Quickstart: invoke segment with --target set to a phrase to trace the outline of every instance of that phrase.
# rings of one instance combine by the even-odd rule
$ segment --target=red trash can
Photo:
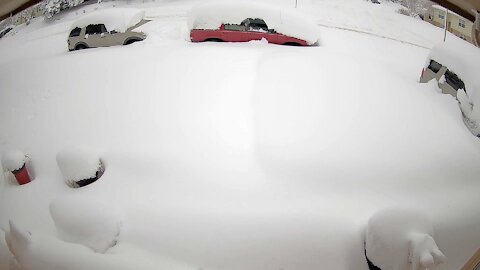
[[[19,185],[23,185],[28,183],[31,182],[31,179],[29,174],[25,162],[22,167],[20,169],[12,171]]]

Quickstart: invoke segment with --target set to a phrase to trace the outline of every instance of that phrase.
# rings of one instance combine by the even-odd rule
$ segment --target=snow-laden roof
[[[3,152],[2,159],[2,165],[4,169],[10,171],[14,171],[19,169],[25,164],[26,156],[26,155],[19,150],[11,150],[4,153]]]
[[[304,40],[310,45],[315,43],[319,40],[318,33],[319,31],[314,21],[309,18],[307,14],[301,13],[291,9],[281,8],[260,3],[248,2],[239,3],[229,2],[221,2],[213,1],[198,5],[192,8],[189,14],[189,18],[188,25],[189,29],[218,29],[221,24],[239,24],[244,20],[248,18],[259,18],[264,20],[270,29],[273,29],[279,33]]]
[[[105,24],[108,31],[114,30],[120,32],[124,32],[130,27],[135,25],[141,21],[144,17],[145,12],[142,10],[131,8],[113,8],[93,12],[83,17],[76,21],[72,24],[71,29],[78,27],[84,27],[90,24]]]
[[[446,43],[441,43],[433,47],[428,58],[434,60],[440,63],[456,74],[465,83],[465,91],[468,97],[465,97],[460,94],[458,97],[461,104],[464,103],[461,107],[464,114],[473,122],[480,123],[480,78],[477,73],[480,69],[480,49],[467,42],[461,40],[453,39]],[[465,103],[469,103],[467,107]]]

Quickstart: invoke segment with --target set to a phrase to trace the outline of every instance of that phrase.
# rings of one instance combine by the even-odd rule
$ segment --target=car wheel
[[[205,42],[225,42],[223,40],[216,38],[208,38],[210,39],[206,39]]]
[[[124,45],[129,45],[136,42],[141,41],[140,39],[130,39],[126,41],[125,40]]]
[[[75,50],[81,50],[89,48],[85,45],[83,44],[82,44],[78,44],[77,46],[76,44]]]
[[[300,46],[300,44],[295,42],[287,42],[282,45],[291,46]]]

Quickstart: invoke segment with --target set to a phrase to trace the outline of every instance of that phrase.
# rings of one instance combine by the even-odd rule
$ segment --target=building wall
[[[448,12],[447,23],[447,30],[457,36],[471,43],[472,43],[472,33],[473,23],[470,21],[452,12]],[[440,28],[444,28],[445,22],[445,17],[447,12],[443,9],[444,8],[440,9],[435,6],[432,6],[428,11],[425,16],[425,20],[430,23]]]

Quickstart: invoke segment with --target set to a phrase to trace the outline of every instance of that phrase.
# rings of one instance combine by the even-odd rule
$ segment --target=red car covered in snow
[[[190,38],[192,42],[203,42],[207,41],[226,42],[246,42],[254,40],[260,40],[264,38],[270,43],[295,46],[308,46],[307,41],[277,33],[275,30],[269,28],[263,19],[255,18],[256,19],[247,18],[239,24],[223,24],[217,29],[192,29],[190,33]]]

